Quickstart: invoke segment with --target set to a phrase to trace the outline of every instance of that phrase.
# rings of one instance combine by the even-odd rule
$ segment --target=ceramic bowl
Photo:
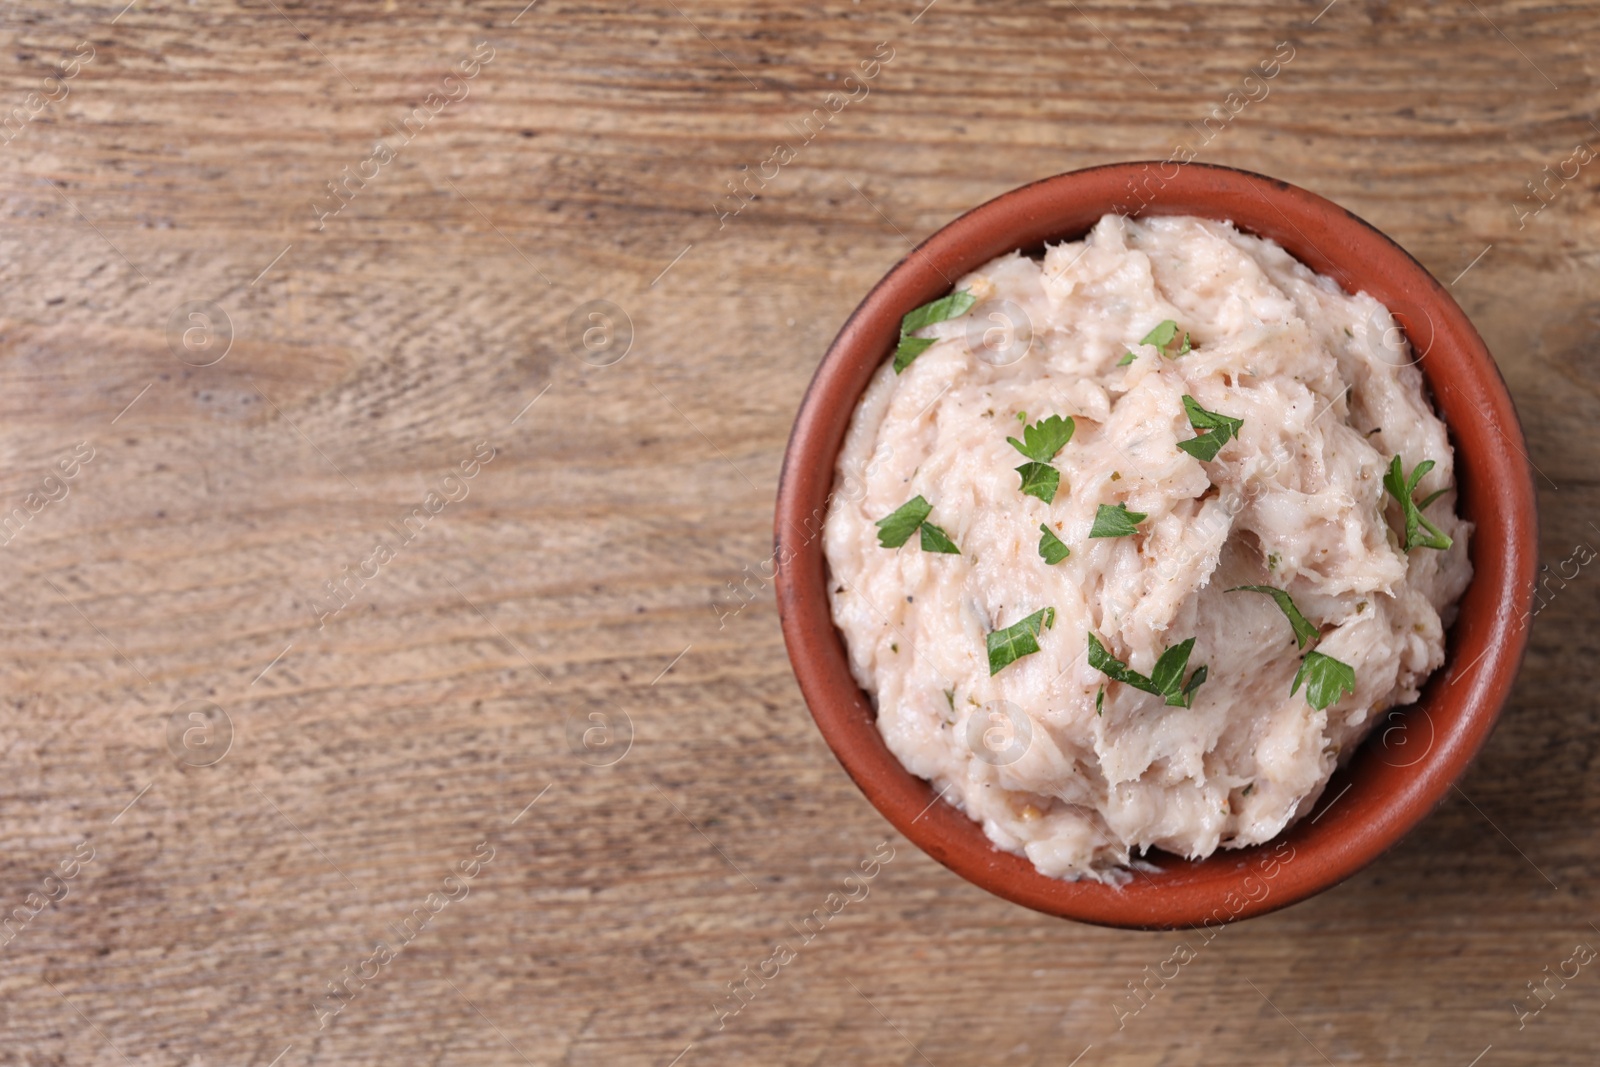
[[[1440,802],[1485,742],[1510,691],[1525,647],[1537,567],[1535,493],[1522,433],[1509,393],[1485,344],[1445,288],[1385,234],[1334,203],[1282,181],[1225,167],[1165,162],[1115,164],[1068,173],[1021,187],[968,212],[930,237],[882,278],[850,317],[822,360],[801,405],[787,449],[775,515],[776,594],[785,639],[801,691],[825,740],[865,795],[904,836],[959,875],[1001,897],[1049,914],[1103,925],[1137,928],[1196,927],[1259,915],[1306,898],[1352,875],[1398,841]],[[995,849],[976,824],[902,767],[877,730],[872,702],[851,676],[842,637],[831,620],[820,531],[835,481],[836,457],[859,397],[895,344],[902,314],[950,291],[953,279],[1005,253],[1081,237],[1108,211],[1132,215],[1183,214],[1230,221],[1242,230],[1274,240],[1307,265],[1352,292],[1365,291],[1389,308],[1407,335],[1454,445],[1459,514],[1476,525],[1469,545],[1474,574],[1447,638],[1446,663],[1428,681],[1417,704],[1392,711],[1331,781],[1314,811],[1272,842],[1195,861],[1155,852],[1146,858],[1156,867],[1121,887],[1046,878],[1023,857]]]

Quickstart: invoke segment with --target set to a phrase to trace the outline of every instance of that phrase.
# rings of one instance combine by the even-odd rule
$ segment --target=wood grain
[[[1588,965],[1539,1005],[1528,988],[1585,944],[1597,946],[1597,576],[1588,566],[1549,599],[1504,724],[1454,796],[1394,853],[1323,897],[1218,934],[1134,1016],[1128,990],[1186,939],[1076,927],[1009,906],[956,879],[892,832],[844,777],[812,727],[788,669],[764,573],[777,471],[793,411],[828,340],[860,297],[915,242],[968,207],[1031,179],[1098,162],[1170,155],[1285,41],[1295,56],[1201,148],[1198,158],[1273,174],[1333,198],[1392,234],[1453,290],[1491,345],[1521,409],[1541,483],[1543,554],[1553,569],[1581,543],[1600,548],[1597,162],[1530,194],[1581,145],[1599,145],[1593,4],[1528,2],[990,3],[956,0],[602,4],[549,0],[66,2],[18,0],[0,22],[5,221],[0,230],[0,516],[24,512],[1,537],[0,885],[13,922],[0,937],[0,1064],[984,1064],[1567,1064],[1590,1061],[1600,1036],[1600,970]],[[894,59],[734,216],[723,198],[883,43]],[[204,368],[175,359],[170,317],[192,300],[220,306],[233,332],[225,358]],[[594,299],[625,312],[633,342],[591,353],[569,342],[569,319]],[[797,928],[880,846],[894,857],[809,943]],[[227,755],[207,767],[202,735],[168,746],[197,701],[217,705],[232,726]],[[736,1015],[715,1010],[782,942],[795,953]],[[329,183],[361,170],[383,138],[394,154],[318,227]],[[362,567],[382,538],[394,554],[331,616],[326,584]],[[417,908],[427,921],[387,963],[365,963]],[[481,444],[495,453],[470,479],[445,480]],[[70,480],[46,479],[81,444],[94,452]],[[460,65],[483,41],[494,53],[465,81]],[[444,881],[488,849],[475,879]],[[351,973],[340,1012],[325,993]],[[393,531],[420,507],[413,538]]]

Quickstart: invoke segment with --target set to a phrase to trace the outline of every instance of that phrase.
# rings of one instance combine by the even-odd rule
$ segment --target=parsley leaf
[[[1048,464],[1072,438],[1076,425],[1072,418],[1052,415],[1024,427],[1022,441],[1008,436],[1007,441],[1019,452],[1032,461],[1016,468],[1022,479],[1020,489],[1025,494],[1034,496],[1048,503],[1053,500],[1059,485],[1059,473]],[[1019,420],[1026,421],[1026,413],[1019,413]]]
[[[1222,433],[1207,433],[1191,439],[1177,442],[1177,447],[1202,462],[1209,462],[1215,459],[1227,439],[1227,435]]]
[[[1154,345],[1163,356],[1167,347],[1177,335],[1178,327],[1174,320],[1164,320],[1151,330],[1139,343],[1143,345]],[[1116,365],[1120,367],[1132,364],[1138,355],[1129,349]],[[1186,332],[1180,350],[1172,358],[1180,357],[1191,350],[1190,338]]]
[[[951,554],[960,554],[960,550],[956,545],[941,528],[930,522],[924,521],[921,525],[920,547],[922,551]]]
[[[927,521],[932,505],[922,496],[918,495],[889,515],[873,523],[879,528],[878,538],[881,546],[887,548],[900,548],[915,533],[920,530],[920,547],[922,551],[951,554],[960,554],[959,548],[941,527]]]
[[[1402,458],[1398,454],[1393,457],[1383,480],[1384,488],[1400,503],[1404,521],[1404,528],[1401,538],[1401,548],[1405,553],[1418,546],[1441,550],[1451,548],[1452,540],[1422,514],[1422,509],[1440,494],[1432,494],[1420,505],[1413,500],[1413,494],[1422,477],[1436,465],[1433,460],[1423,460],[1413,470],[1408,478],[1403,473]],[[1423,528],[1427,531],[1426,536],[1418,536]]]
[[[1198,430],[1204,429],[1223,433],[1229,437],[1237,435],[1243,426],[1243,420],[1208,411],[1199,405],[1192,397],[1185,395],[1182,399],[1191,426]]]
[[[1354,693],[1356,677],[1353,667],[1335,658],[1316,651],[1309,651],[1303,658],[1291,685],[1291,696],[1295,694],[1304,682],[1307,686],[1307,702],[1317,710],[1324,710],[1345,695]],[[1321,637],[1315,625],[1305,618],[1285,591],[1266,585],[1240,586],[1227,591],[1255,591],[1271,596],[1289,620],[1297,641],[1297,647],[1304,648],[1308,642],[1317,640]]]
[[[1022,442],[1008,436],[1007,441],[1028,459],[1041,463],[1049,463],[1073,437],[1076,422],[1070,417],[1064,418],[1053,415],[1024,427]]]
[[[1201,434],[1190,440],[1177,442],[1177,447],[1202,462],[1208,462],[1214,459],[1222,447],[1231,439],[1237,436],[1243,425],[1243,419],[1234,418],[1204,409],[1190,395],[1183,395],[1182,400],[1190,425]]]
[[[1103,685],[1097,693],[1096,702],[1096,712],[1097,716],[1103,715],[1103,707],[1105,691]]]
[[[1044,629],[1053,627],[1055,619],[1054,607],[1047,607],[1030,615],[1009,627],[988,633],[986,640],[987,651],[991,677],[1021,657],[1039,651],[1038,639]]]
[[[1091,538],[1111,538],[1134,535],[1137,531],[1137,524],[1147,519],[1147,513],[1131,512],[1125,502],[1113,506],[1103,504],[1098,505],[1096,515],[1089,536]]]
[[[894,367],[897,374],[902,372],[913,361],[931,346],[936,343],[937,339],[902,336],[899,340],[894,357]]]
[[[1070,556],[1070,550],[1047,525],[1042,524],[1039,528],[1042,534],[1038,547],[1039,554],[1047,565],[1056,565]]]
[[[1021,477],[1020,489],[1023,494],[1034,496],[1046,503],[1052,502],[1059,486],[1059,472],[1053,467],[1047,464],[1038,462],[1030,462],[1015,468]]]
[[[1088,661],[1091,667],[1100,671],[1113,680],[1122,682],[1151,693],[1159,693],[1150,679],[1133,671],[1109,653],[1093,632],[1088,632]]]
[[[1152,669],[1150,680],[1157,690],[1164,693],[1181,686],[1183,671],[1193,647],[1195,639],[1191,638],[1183,642],[1165,649]]]
[[[1189,353],[1192,349],[1191,336],[1186,332],[1183,337],[1179,350],[1175,354],[1173,358],[1179,358]]]
[[[1332,657],[1312,650],[1304,657],[1293,681],[1291,695],[1297,692],[1302,682],[1306,682],[1308,703],[1317,710],[1324,710],[1345,695],[1355,693],[1355,672],[1351,666]]]
[[[903,316],[900,334],[905,335],[927,326],[963,315],[975,305],[976,297],[968,290],[963,289],[919,307]]]
[[[894,359],[894,370],[898,375],[914,360],[935,343],[937,339],[919,338],[910,336],[917,330],[927,326],[963,315],[975,305],[976,297],[968,290],[961,290],[917,308],[902,317],[899,340]]]
[[[879,529],[878,537],[881,546],[887,548],[897,548],[903,545],[919,528],[931,512],[931,505],[922,495],[917,495],[894,512],[874,523]]]
[[[1187,708],[1192,706],[1194,694],[1207,677],[1207,666],[1201,665],[1192,672],[1186,684],[1182,678],[1195,642],[1193,637],[1164,650],[1153,669],[1150,678],[1138,673],[1109,654],[1094,633],[1088,632],[1088,661],[1090,666],[1112,679],[1149,693],[1163,697],[1167,705]]]
[[[1156,325],[1139,343],[1152,345],[1163,350],[1176,336],[1178,328],[1176,321],[1168,319]]]
[[[1286,591],[1267,585],[1247,585],[1229,589],[1228,592],[1241,591],[1253,591],[1271,596],[1291,624],[1297,643],[1297,648],[1304,648],[1308,642],[1319,638],[1321,632],[1298,609],[1290,596]]]

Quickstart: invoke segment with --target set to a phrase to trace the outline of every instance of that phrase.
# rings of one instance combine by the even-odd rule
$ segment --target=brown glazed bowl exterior
[[[853,313],[822,360],[802,404],[786,452],[775,515],[776,594],[784,635],[800,689],[825,740],[864,794],[902,834],[959,875],[1005,899],[1049,914],[1109,926],[1152,929],[1206,926],[1273,911],[1337,884],[1390,848],[1440,802],[1484,743],[1511,689],[1523,653],[1537,567],[1535,493],[1521,429],[1507,388],[1481,338],[1443,286],[1386,235],[1328,200],[1281,181],[1225,167],[1165,162],[1106,165],[1045,179],[1000,196],[946,225],[893,268]],[[995,849],[979,826],[902,767],[878,733],[872,702],[854,680],[830,613],[820,532],[834,482],[836,457],[859,398],[896,341],[901,314],[950,291],[952,280],[1000,255],[1084,235],[1104,213],[1183,214],[1222,220],[1279,243],[1302,262],[1353,292],[1366,291],[1390,309],[1407,335],[1454,444],[1459,513],[1476,525],[1469,544],[1474,573],[1447,639],[1446,659],[1414,705],[1391,712],[1328,786],[1316,810],[1271,843],[1191,861],[1157,852],[1146,858],[1157,867],[1121,887],[1053,879],[1038,873],[1026,858]]]

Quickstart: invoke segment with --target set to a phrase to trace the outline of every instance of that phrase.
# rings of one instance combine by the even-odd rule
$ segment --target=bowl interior
[[[1534,589],[1537,542],[1534,487],[1520,426],[1498,368],[1464,313],[1424,268],[1372,226],[1327,200],[1283,182],[1230,168],[1162,162],[1120,164],[1064,174],[1007,193],[950,223],[901,261],[858,306],[825,356],[801,406],[785,459],[775,520],[776,591],[785,638],[804,697],[832,750],[875,806],[908,838],[961,876],[1005,898],[1050,914],[1113,926],[1160,928],[1207,925],[1263,913],[1302,899],[1349,876],[1398,840],[1440,801],[1488,736],[1520,664]],[[1468,550],[1475,571],[1446,640],[1446,659],[1413,706],[1393,711],[1328,785],[1315,811],[1273,842],[1190,861],[1157,852],[1125,887],[1057,880],[1040,875],[1026,859],[994,848],[974,821],[938,799],[930,785],[906,771],[882,741],[869,699],[850,675],[843,642],[830,617],[820,533],[833,485],[835,460],[857,401],[896,340],[901,314],[949,291],[952,279],[1005,253],[1081,237],[1107,212],[1193,215],[1221,220],[1278,243],[1301,261],[1351,292],[1366,291],[1390,309],[1409,338],[1455,448],[1459,512],[1476,525]]]

